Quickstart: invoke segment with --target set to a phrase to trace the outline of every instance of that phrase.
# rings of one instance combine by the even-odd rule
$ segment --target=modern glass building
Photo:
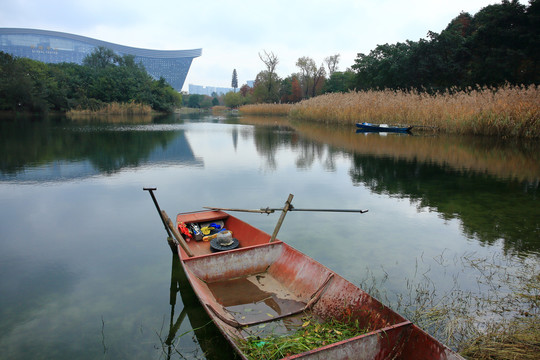
[[[134,56],[136,62],[142,63],[148,73],[156,79],[163,77],[176,91],[181,91],[193,59],[202,55],[202,49],[180,50],[152,50],[125,46],[67,33],[44,30],[16,28],[0,28],[0,51],[19,57],[24,57],[47,63],[71,62],[81,64],[84,58],[96,48],[100,46],[108,48],[123,56],[129,54]]]

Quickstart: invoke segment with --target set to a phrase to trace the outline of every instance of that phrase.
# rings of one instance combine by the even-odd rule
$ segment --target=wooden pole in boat
[[[289,196],[284,206],[280,217],[272,235],[269,241],[270,242],[271,242],[275,241],[277,234],[278,233],[286,215],[289,210],[291,206],[291,202],[294,196],[293,194],[289,194]]]
[[[183,238],[178,232],[170,219],[167,215],[164,210],[161,210],[153,192],[158,188],[143,188],[143,190],[149,192],[162,221],[168,236],[167,240],[174,254],[176,250],[176,246],[180,245],[188,255],[190,257],[194,256],[187,244]],[[174,236],[176,240],[172,238],[171,231]]]
[[[148,191],[150,194],[153,201],[162,221],[168,236],[172,238],[172,236],[167,225],[165,221],[161,215],[161,210],[158,203],[153,191],[157,190],[157,188],[143,188],[144,191]]]
[[[157,210],[160,217],[167,233],[168,237],[167,236],[167,241],[173,253],[173,255],[176,251],[176,247],[178,243],[173,237],[165,220],[162,215],[161,210],[158,203],[153,191],[157,190],[157,188],[143,188],[144,191],[148,191],[150,194]]]

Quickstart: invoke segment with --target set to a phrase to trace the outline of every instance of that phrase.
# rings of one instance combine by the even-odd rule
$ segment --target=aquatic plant
[[[96,115],[100,114],[111,115],[144,115],[152,113],[152,109],[150,105],[135,102],[131,102],[123,103],[114,102],[110,103],[104,104],[95,109],[82,108],[72,109],[66,112],[67,117],[76,117],[82,115]]]
[[[293,105],[291,104],[251,104],[247,105],[239,106],[239,112],[244,115],[281,115],[285,116],[288,115]]]
[[[540,137],[540,89],[536,86],[514,86],[508,85],[498,88],[485,87],[478,89],[469,88],[465,90],[451,89],[439,93],[431,94],[423,92],[395,90],[367,91],[327,94],[302,101],[294,105],[289,114],[292,118],[319,122],[352,125],[358,122],[385,123],[415,125],[448,133],[536,138]]]
[[[264,337],[253,336],[241,341],[240,347],[249,359],[266,359],[264,360],[279,359],[296,354],[351,338],[368,332],[369,330],[361,327],[358,321],[349,321],[350,319],[343,321],[334,319],[324,322],[320,322],[311,316],[307,315],[302,318],[303,323],[296,331],[291,334],[283,335],[271,335]]]
[[[393,296],[385,291],[387,276],[377,280],[369,269],[361,285],[364,290],[387,303],[394,309],[438,339],[469,359],[492,360],[523,359],[535,359],[540,350],[540,268],[536,258],[519,259],[496,256],[492,258],[480,258],[467,253],[459,257],[449,258],[442,254],[434,258],[435,262],[447,270],[452,261],[467,270],[452,274],[453,281],[449,281],[450,289],[441,293],[430,278],[429,272],[436,269],[432,268],[422,273],[420,278],[409,278],[405,280],[407,291]],[[465,290],[459,283],[459,277],[466,273],[477,281],[477,285]],[[417,259],[417,275],[425,265],[422,259]]]
[[[490,135],[507,137],[540,138],[540,90],[537,85],[525,86],[515,86],[507,85],[499,88],[484,87],[477,89],[469,88],[465,90],[452,89],[433,94],[415,91],[392,90],[366,91],[343,93],[331,93],[304,100],[296,104],[261,104],[247,105],[240,108],[242,114],[288,115],[294,119],[331,124],[353,125],[358,122],[384,123],[408,125],[415,125],[416,129],[428,129],[448,133],[478,135]]]

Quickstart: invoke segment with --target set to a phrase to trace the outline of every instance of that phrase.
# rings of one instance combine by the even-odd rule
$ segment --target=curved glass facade
[[[181,50],[154,50],[130,47],[111,43],[82,36],[59,32],[44,30],[12,28],[0,28],[0,50],[17,57],[24,57],[47,63],[73,62],[78,64],[82,64],[83,59],[97,47],[102,46],[110,49],[121,55],[133,54],[136,62],[141,62],[149,74],[156,79],[163,77],[176,91],[181,91],[193,58],[201,56],[203,49]]]

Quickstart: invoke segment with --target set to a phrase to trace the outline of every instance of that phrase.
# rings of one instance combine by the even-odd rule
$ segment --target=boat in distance
[[[412,126],[401,126],[382,124],[375,124],[364,122],[362,123],[356,123],[357,131],[364,132],[386,132],[407,133],[414,127]]]
[[[187,278],[201,304],[218,328],[242,359],[250,359],[243,346],[247,339],[258,336],[262,338],[269,334],[286,334],[302,327],[302,318],[306,314],[323,322],[332,319],[357,322],[367,332],[300,353],[288,355],[282,359],[441,359],[464,360],[460,356],[412,323],[333,271],[284,242],[222,210],[210,210],[177,214],[175,225],[161,209],[162,218],[177,239],[169,244],[178,255]],[[217,235],[222,234],[235,240],[221,245],[216,243]],[[210,228],[222,229],[215,235],[205,235]],[[202,240],[197,240],[197,231],[202,231]]]

